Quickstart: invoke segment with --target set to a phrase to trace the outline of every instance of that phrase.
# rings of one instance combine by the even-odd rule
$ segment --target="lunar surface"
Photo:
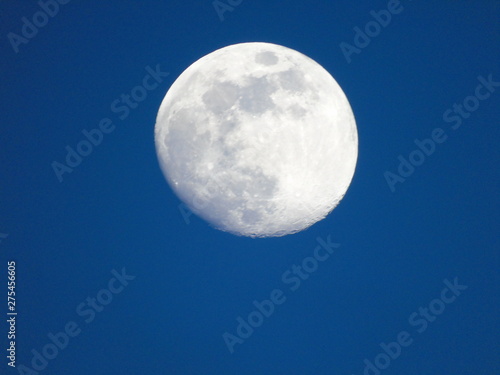
[[[283,236],[303,230],[328,215],[344,196],[352,180],[357,159],[358,145],[356,124],[349,102],[337,82],[322,66],[299,52],[282,46],[266,43],[242,43],[219,49],[201,58],[186,69],[171,86],[159,109],[155,129],[155,143],[160,166],[169,184],[180,199],[195,213],[217,228],[238,235],[257,237]]]

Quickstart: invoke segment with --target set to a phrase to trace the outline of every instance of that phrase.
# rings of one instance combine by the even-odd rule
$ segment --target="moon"
[[[346,193],[354,174],[358,151],[358,137],[354,116],[346,96],[334,78],[320,65],[310,58],[292,49],[275,44],[255,42],[231,45],[217,50],[199,59],[186,69],[170,87],[159,108],[155,128],[155,145],[160,166],[169,184],[178,197],[196,214],[216,228],[236,235],[252,237],[275,237],[300,232],[327,216],[337,205]]]

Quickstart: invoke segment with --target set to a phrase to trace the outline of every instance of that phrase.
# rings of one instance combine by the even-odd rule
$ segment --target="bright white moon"
[[[155,144],[161,168],[173,190],[192,211],[219,229],[238,235],[257,237],[281,236],[303,230],[326,216],[342,199],[352,179],[356,165],[358,144],[356,124],[351,108],[341,88],[329,73],[317,63],[299,52],[282,46],[266,43],[242,43],[219,49],[201,58],[186,69],[172,85],[160,106],[155,127]]]

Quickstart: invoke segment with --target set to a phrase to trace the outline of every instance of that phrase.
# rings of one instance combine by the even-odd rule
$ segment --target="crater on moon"
[[[278,62],[278,58],[277,57],[273,52],[269,51],[259,52],[255,57],[255,61],[260,64],[267,65],[273,65],[277,63]]]
[[[281,236],[303,230],[326,216],[344,196],[353,176],[357,158],[357,130],[350,106],[342,90],[330,74],[314,61],[298,52],[285,47],[267,43],[244,43],[222,48],[196,61],[181,74],[168,91],[160,107],[155,128],[155,142],[160,165],[172,189],[189,208],[216,228],[235,234],[253,237]]]
[[[266,77],[255,78],[251,77],[246,85],[240,90],[240,108],[255,115],[255,114],[259,114],[274,107],[274,103],[270,95],[276,90],[268,81]]]

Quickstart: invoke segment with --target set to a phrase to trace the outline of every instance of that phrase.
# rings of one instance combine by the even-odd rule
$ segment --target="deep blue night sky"
[[[332,2],[221,0],[219,4],[236,4],[219,17],[212,0],[180,1],[60,1],[58,8],[47,8],[54,16],[43,16],[38,2],[1,1],[0,6],[0,174],[0,314],[1,374],[305,374],[325,375],[338,374],[500,374],[499,325],[499,201],[500,7],[499,1],[336,1]],[[157,163],[153,132],[158,108],[171,83],[194,61],[220,47],[248,41],[270,42],[293,48],[317,61],[334,76],[348,97],[356,117],[359,139],[359,159],[352,184],[342,202],[327,218],[300,233],[279,238],[251,239],[220,232],[194,216],[186,223],[178,208],[180,202],[166,182]],[[246,320],[255,307],[252,302],[268,299],[274,289],[282,290],[285,301],[230,353],[222,334],[237,334],[238,318]],[[341,245],[292,291],[281,275],[313,254],[319,239],[328,239]],[[98,145],[59,181],[52,162],[65,163],[68,146],[75,149],[85,133],[101,126],[107,131]],[[16,368],[8,367],[7,261],[16,261]],[[125,111],[112,104],[140,84],[151,69],[163,72],[144,100]],[[373,12],[393,10],[385,28],[375,26]],[[380,345],[399,340],[404,344],[388,345],[396,352],[391,359]],[[86,302],[97,297],[109,304],[92,308]],[[368,26],[369,42],[354,34]],[[427,155],[417,151],[419,141],[429,146]],[[50,333],[60,338],[60,349],[51,344]],[[75,336],[55,335],[68,327]],[[34,18],[42,27],[22,26]],[[398,167],[412,158],[417,167]],[[115,278],[124,269],[130,280]],[[445,280],[465,286],[448,288]],[[354,51],[347,58],[341,47]]]

